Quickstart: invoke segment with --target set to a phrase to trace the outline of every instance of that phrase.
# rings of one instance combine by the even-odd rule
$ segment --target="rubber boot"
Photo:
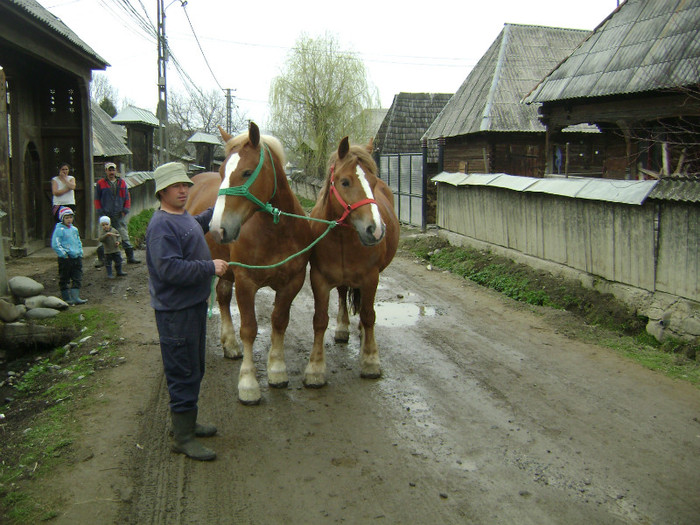
[[[216,459],[216,453],[212,450],[205,447],[195,439],[195,430],[197,413],[196,409],[185,412],[171,412],[173,427],[173,440],[172,451],[184,454],[190,458],[201,461],[208,461]]]
[[[121,262],[120,260],[117,262],[115,262],[116,275],[119,276],[125,276],[128,274],[127,273],[123,271]]]
[[[105,266],[106,270],[107,278],[110,279],[114,279],[114,277],[111,264]]]
[[[96,251],[97,259],[94,264],[95,268],[100,268],[105,265],[104,264],[104,247],[101,245],[97,247]]]
[[[215,425],[203,423],[205,424],[202,424],[196,421],[195,425],[195,437],[212,437],[217,433],[217,429]],[[197,410],[195,409],[196,414],[198,414]],[[196,416],[195,422],[198,418]]]
[[[135,258],[134,255],[134,251],[132,247],[125,247],[125,251],[127,258],[127,264],[136,264],[141,263],[141,261]]]
[[[217,432],[216,426],[209,424],[201,424],[197,421],[195,424],[195,437],[200,437],[205,438],[214,436]],[[173,430],[171,427],[171,435],[173,434]]]
[[[88,302],[88,301],[80,298],[79,295],[80,290],[78,288],[74,288],[70,290],[71,294],[73,300],[75,305],[84,304]]]
[[[70,305],[74,305],[76,304],[72,296],[72,292],[68,289],[63,289],[65,290],[61,290],[61,294],[62,298],[66,303]]]

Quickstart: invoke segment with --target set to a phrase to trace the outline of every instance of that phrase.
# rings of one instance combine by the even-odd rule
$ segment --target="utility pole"
[[[232,117],[231,98],[231,88],[225,89],[226,97],[226,129],[225,127],[227,133],[231,134],[231,121]]]
[[[168,145],[168,135],[167,131],[168,119],[166,77],[166,71],[169,52],[165,32],[165,9],[163,0],[157,0],[158,60],[158,83],[159,99],[156,112],[159,123],[159,166],[169,161],[169,156],[167,151]]]
[[[224,90],[226,94],[226,129],[227,133],[232,134],[232,108],[233,104],[232,99],[232,88],[228,88]]]

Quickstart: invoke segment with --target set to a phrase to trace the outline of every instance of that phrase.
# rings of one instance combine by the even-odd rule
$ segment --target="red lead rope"
[[[341,217],[335,221],[339,224],[348,226],[344,222],[351,212],[360,207],[367,204],[377,204],[376,199],[366,198],[349,205],[344,201],[334,186],[334,165],[331,168],[330,191],[345,210]]]

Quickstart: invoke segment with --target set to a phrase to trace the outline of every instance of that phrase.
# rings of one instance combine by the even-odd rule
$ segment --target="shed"
[[[429,223],[435,223],[434,186],[427,186],[425,181],[438,172],[438,150],[436,144],[425,150],[420,138],[453,95],[449,93],[409,93],[403,92],[396,95],[377,132],[374,143],[381,178],[385,180],[394,192],[398,216],[402,222],[423,228]]]
[[[89,98],[89,85],[93,70],[104,70],[109,64],[85,43],[59,19],[34,0],[3,0],[0,4],[0,120],[0,208],[9,210],[8,218],[0,223],[3,239],[8,249],[4,252],[16,256],[22,256],[44,247],[50,238],[54,225],[51,210],[51,178],[58,173],[58,165],[62,162],[70,163],[77,182],[76,195],[76,224],[85,238],[94,238],[96,231],[93,206],[92,137]]]
[[[152,171],[154,168],[154,130],[159,128],[159,122],[156,116],[147,110],[133,106],[128,106],[112,118],[111,123],[124,125],[127,131],[127,146],[132,153],[131,162],[127,167],[126,171]]]
[[[542,177],[545,172],[545,128],[539,121],[536,107],[522,105],[521,100],[543,76],[573,51],[591,33],[584,30],[513,24],[507,23],[440,114],[422,137],[431,143],[440,145],[444,150],[443,164],[439,169],[451,172],[478,173],[502,172],[517,175]],[[600,172],[600,161],[596,153],[601,139],[597,129],[590,126],[573,127],[561,145],[563,154],[559,172],[593,175]]]
[[[214,171],[214,159],[217,149],[222,149],[222,142],[219,136],[199,131],[193,134],[186,142],[193,144],[196,152],[195,163],[202,168],[200,171]]]
[[[546,125],[548,137],[556,137],[560,130],[572,124],[592,122],[609,135],[617,138],[615,147],[606,150],[604,161],[606,171],[616,178],[654,178],[673,173],[696,173],[700,172],[700,39],[700,0],[626,0],[599,24],[588,38],[535,86],[525,99],[528,104],[540,104],[541,121]]]

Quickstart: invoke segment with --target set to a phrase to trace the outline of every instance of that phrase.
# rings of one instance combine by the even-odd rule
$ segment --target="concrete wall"
[[[700,207],[694,204],[647,200],[641,205],[633,205],[477,186],[456,186],[440,183],[438,187],[437,223],[442,235],[455,244],[491,250],[533,266],[580,280],[584,285],[612,293],[650,319],[649,331],[660,338],[666,333],[685,338],[700,338],[700,288],[699,284],[700,236]]]
[[[127,216],[133,216],[137,215],[142,211],[146,209],[153,209],[159,207],[159,203],[154,195],[155,187],[155,181],[152,179],[148,179],[135,186],[130,187],[129,189],[131,200],[131,211]]]

